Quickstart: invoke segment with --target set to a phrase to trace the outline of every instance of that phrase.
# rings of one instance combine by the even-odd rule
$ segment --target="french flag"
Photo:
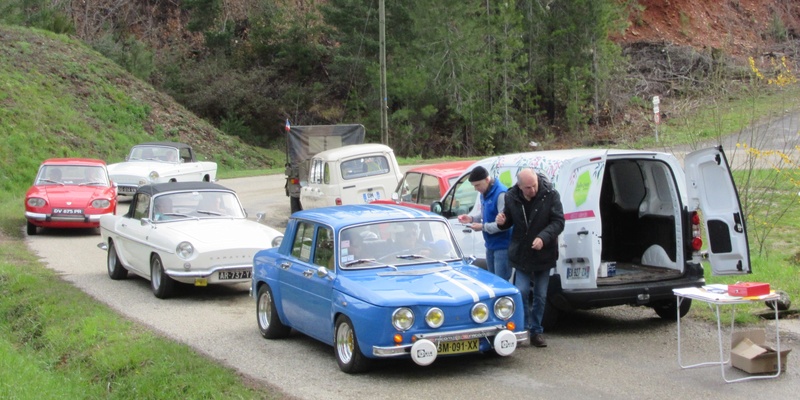
[[[290,130],[291,129],[290,122],[287,118],[286,120],[285,127],[285,131],[288,133]]]

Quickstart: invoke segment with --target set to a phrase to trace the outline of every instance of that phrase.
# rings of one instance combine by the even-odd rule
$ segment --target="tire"
[[[354,374],[362,372],[368,368],[370,360],[363,355],[357,341],[357,338],[351,321],[346,315],[341,315],[336,318],[334,337],[334,348],[338,365],[343,372],[350,374]]]
[[[269,286],[265,284],[258,289],[257,306],[256,314],[259,331],[264,338],[271,339],[278,339],[287,337],[291,331],[290,327],[284,325],[280,320],[276,308],[273,295]]]
[[[121,280],[127,278],[128,272],[123,266],[120,261],[113,241],[109,241],[109,244],[107,258],[107,268],[109,277],[113,280]]]
[[[150,270],[151,274],[150,278],[152,291],[157,298],[164,299],[171,296],[175,286],[175,281],[166,274],[163,267],[163,264],[159,256],[156,254],[151,257],[151,265]]]
[[[672,299],[674,300],[665,301],[655,305],[653,307],[654,310],[659,317],[665,320],[676,321],[677,307],[676,300]],[[689,311],[691,307],[692,301],[691,299],[684,298],[681,303],[679,317],[681,318],[685,316]]]
[[[294,213],[298,211],[302,211],[303,210],[299,197],[296,197],[290,196],[290,205],[291,213]]]
[[[545,310],[542,319],[542,326],[545,331],[549,331],[554,329],[557,325],[561,315],[561,311],[552,304],[550,300],[547,300],[545,304]]]
[[[27,235],[29,236],[33,236],[37,234],[37,226],[28,221],[27,224]]]

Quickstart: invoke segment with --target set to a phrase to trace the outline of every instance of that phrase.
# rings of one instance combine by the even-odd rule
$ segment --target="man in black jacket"
[[[548,285],[550,277],[550,270],[555,267],[558,256],[558,237],[564,228],[564,215],[559,193],[555,190],[545,176],[526,168],[520,171],[517,176],[517,184],[507,191],[504,212],[497,215],[496,221],[500,229],[514,227],[508,252],[510,266],[516,269],[515,284],[522,294],[525,314],[525,328],[530,330],[531,344],[536,347],[547,347],[543,334],[542,319],[544,313]]]

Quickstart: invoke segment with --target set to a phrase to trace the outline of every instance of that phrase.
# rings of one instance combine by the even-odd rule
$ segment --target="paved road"
[[[788,372],[776,380],[724,384],[718,368],[680,370],[677,361],[676,326],[674,322],[662,321],[650,309],[625,307],[576,313],[556,331],[548,333],[549,348],[522,347],[510,358],[494,358],[475,355],[437,360],[431,367],[421,368],[406,360],[387,361],[368,374],[352,376],[339,372],[332,348],[298,334],[277,342],[264,340],[257,331],[254,302],[248,295],[248,286],[195,288],[183,286],[175,299],[159,300],[152,295],[147,281],[134,277],[124,281],[111,281],[106,274],[105,253],[95,247],[100,238],[95,232],[70,232],[46,231],[28,239],[29,246],[66,280],[126,317],[180,342],[186,343],[212,359],[236,369],[246,376],[300,399],[466,399],[495,397],[557,399],[576,398],[639,399],[685,398],[690,399],[795,399],[800,389],[800,365],[795,354],[790,354]],[[261,210],[269,213],[268,222],[282,230],[289,212],[288,200],[283,193],[283,175],[225,180],[221,183],[237,190],[251,216]],[[718,358],[715,326],[686,317],[683,321],[684,364]],[[784,346],[799,347],[800,335],[787,331],[783,336]],[[729,370],[732,376],[743,376],[737,370]],[[80,254],[75,257],[64,257],[65,254]]]

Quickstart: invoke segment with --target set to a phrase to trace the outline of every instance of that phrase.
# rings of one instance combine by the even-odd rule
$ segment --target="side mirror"
[[[318,266],[316,273],[318,277],[323,278],[327,276],[329,272],[327,268],[325,267],[320,266],[319,268]]]
[[[143,226],[150,225],[152,224],[152,220],[148,218],[143,218],[140,220],[140,224]]]
[[[391,196],[392,201],[399,203],[400,201],[400,197],[398,193],[397,192],[393,192]]]
[[[441,215],[443,207],[441,201],[434,201],[431,205],[431,212]]]

